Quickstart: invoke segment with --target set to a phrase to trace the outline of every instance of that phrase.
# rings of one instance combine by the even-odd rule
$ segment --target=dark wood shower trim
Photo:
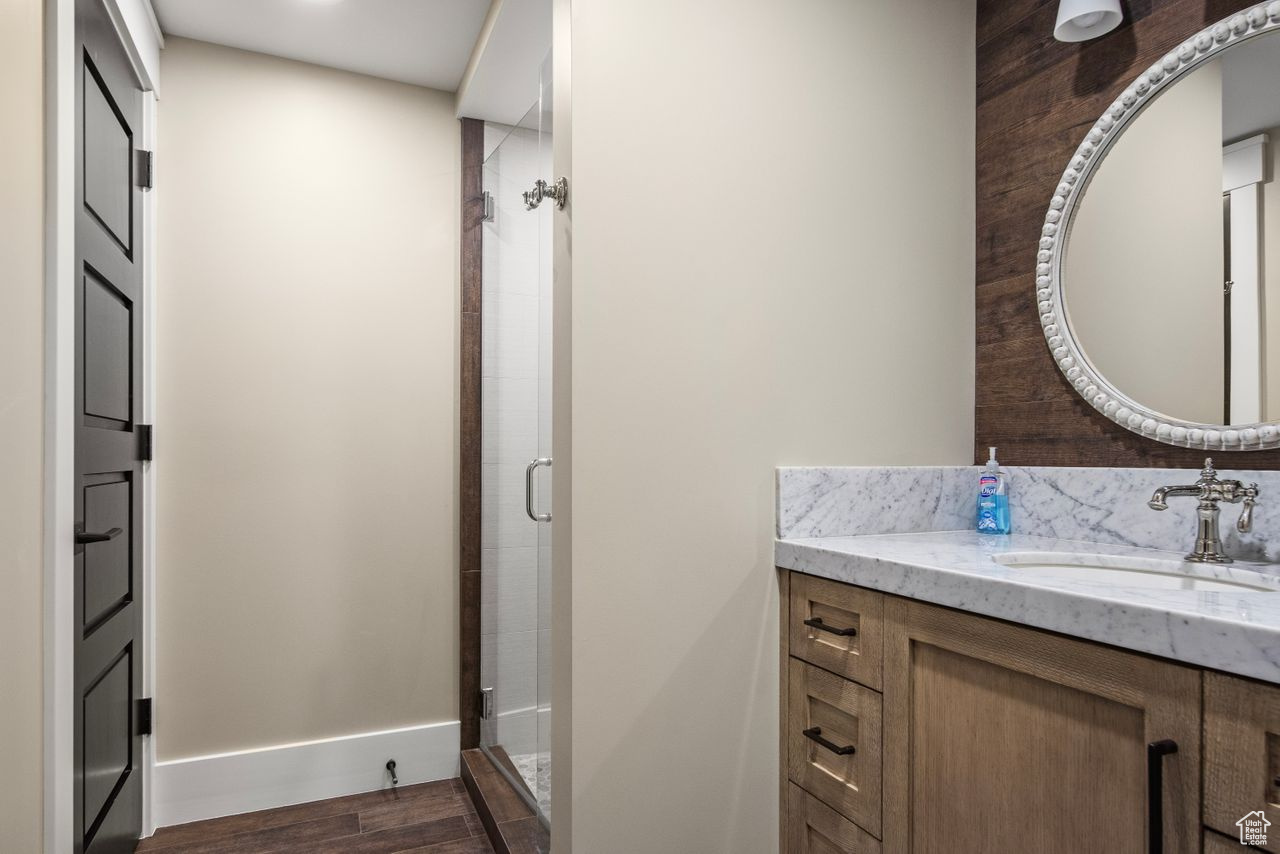
[[[475,806],[480,822],[497,854],[545,854],[550,851],[550,836],[532,810],[484,752],[479,749],[464,751],[461,758],[461,778]]]
[[[483,190],[482,185],[484,122],[463,118],[461,124],[460,300],[461,304],[459,378],[460,399],[459,518],[459,714],[461,725],[461,749],[477,748],[480,738],[481,614],[481,407]]]
[[[1070,45],[1053,40],[1057,3],[1046,0],[978,0],[976,163],[977,241],[975,462],[985,462],[987,445],[998,445],[1002,463],[1023,465],[1200,467],[1206,452],[1161,444],[1123,429],[1080,399],[1053,362],[1041,330],[1034,295],[1034,271],[1038,240],[1048,202],[1071,155],[1104,109],[1145,69],[1188,36],[1234,12],[1253,4],[1248,0],[1132,0],[1124,5],[1126,20],[1116,31],[1093,41]],[[1280,450],[1214,453],[1223,469],[1280,469]]]

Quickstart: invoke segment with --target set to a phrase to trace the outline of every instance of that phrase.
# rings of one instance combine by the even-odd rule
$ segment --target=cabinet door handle
[[[533,522],[549,522],[553,519],[551,513],[536,513],[533,506],[533,475],[536,468],[544,466],[550,467],[552,463],[552,458],[539,458],[530,462],[526,468],[525,481],[526,514]]]
[[[112,540],[123,533],[123,529],[119,527],[114,527],[105,532],[87,532],[81,531],[76,533],[75,538],[75,542],[80,545],[87,544],[105,542]]]
[[[830,751],[838,755],[853,755],[856,751],[856,747],[852,745],[840,746],[822,737],[820,727],[815,727],[801,731],[803,735],[813,741]]]
[[[1147,747],[1147,787],[1148,809],[1148,854],[1163,854],[1163,760],[1165,756],[1176,753],[1179,747],[1174,740],[1165,739],[1149,743]]]
[[[803,621],[804,625],[839,636],[846,637],[857,636],[857,631],[856,627],[840,628],[826,625],[822,618],[815,617]]]

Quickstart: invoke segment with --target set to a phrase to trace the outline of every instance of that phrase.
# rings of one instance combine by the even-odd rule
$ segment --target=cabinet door
[[[1260,810],[1264,816],[1253,820],[1280,822],[1280,734],[1280,688],[1209,672],[1205,677],[1204,731],[1205,735],[1205,824],[1223,833],[1239,838],[1238,822]],[[1268,842],[1257,846],[1269,852],[1280,852],[1280,824],[1275,824],[1275,832],[1261,825]]]
[[[1162,771],[1163,849],[1166,854],[1192,854],[1200,849],[1199,769],[1201,677],[1199,671],[1089,643],[893,597],[885,597],[884,780],[883,837],[886,854],[979,854],[1032,851],[1042,854],[1147,851],[1148,743],[1174,739],[1178,752],[1154,760]]]

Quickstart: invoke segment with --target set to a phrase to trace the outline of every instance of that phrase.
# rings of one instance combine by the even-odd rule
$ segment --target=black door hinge
[[[143,189],[152,189],[154,185],[154,155],[152,151],[146,150],[137,150],[137,159],[138,185]]]
[[[137,734],[143,736],[149,736],[153,734],[153,702],[151,698],[146,698],[137,700]]]
[[[148,462],[154,460],[154,430],[153,425],[145,424],[138,424],[136,428],[138,439],[138,460]]]

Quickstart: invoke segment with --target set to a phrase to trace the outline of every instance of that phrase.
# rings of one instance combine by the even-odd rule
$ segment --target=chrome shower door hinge
[[[487,191],[483,191],[482,196],[482,215],[481,220],[484,222],[491,222],[495,219],[494,200],[492,194]]]
[[[484,720],[488,720],[493,716],[494,692],[494,688],[490,687],[481,689],[480,717]]]

